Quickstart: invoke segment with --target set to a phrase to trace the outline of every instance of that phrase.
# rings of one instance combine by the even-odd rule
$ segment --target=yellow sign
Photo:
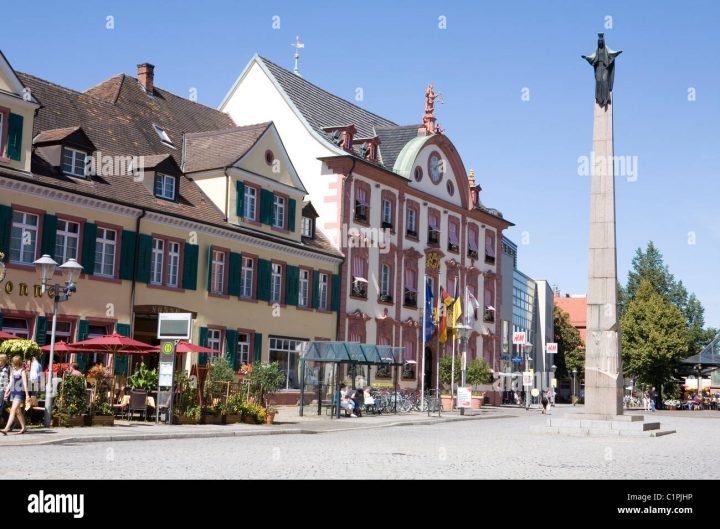
[[[557,379],[555,378],[553,378],[551,382],[551,384],[553,388],[557,388]]]
[[[173,350],[173,344],[170,342],[165,342],[163,345],[163,352],[166,354],[172,354]]]

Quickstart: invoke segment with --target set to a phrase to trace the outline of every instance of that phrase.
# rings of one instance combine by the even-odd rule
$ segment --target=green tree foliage
[[[618,292],[618,315],[622,318],[626,307],[635,298],[643,280],[647,280],[655,291],[680,310],[688,328],[688,345],[687,352],[688,356],[699,352],[713,337],[711,329],[705,330],[704,308],[693,292],[689,294],[682,281],[677,281],[664,262],[662,254],[651,240],[644,251],[639,247],[632,261],[632,265],[625,288],[619,287]]]
[[[467,363],[466,382],[471,385],[475,385],[492,383],[493,379],[493,375],[489,365],[484,359],[476,358]]]
[[[635,291],[633,298],[628,304],[621,320],[622,330],[622,352],[625,375],[635,377],[639,382],[661,388],[663,383],[672,378],[678,360],[688,355],[690,335],[685,319],[680,309],[657,291],[649,279],[643,279]]]
[[[578,330],[570,324],[569,318],[569,314],[556,305],[554,308],[554,334],[555,340],[558,345],[558,351],[554,360],[557,370],[555,375],[559,378],[565,378],[569,376],[573,368],[577,369],[579,373],[584,373],[584,364],[585,354],[583,341]]]

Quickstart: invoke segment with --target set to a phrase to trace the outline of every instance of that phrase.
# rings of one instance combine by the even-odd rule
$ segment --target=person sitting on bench
[[[354,418],[358,417],[354,414],[355,402],[348,396],[348,392],[345,384],[340,384],[340,408],[346,410],[346,412],[350,412],[350,416]]]

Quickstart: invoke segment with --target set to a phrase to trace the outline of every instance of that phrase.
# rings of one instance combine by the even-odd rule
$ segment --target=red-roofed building
[[[587,309],[586,296],[565,295],[564,297],[556,294],[554,298],[554,304],[569,314],[570,324],[578,330],[584,342],[586,339],[586,329]]]

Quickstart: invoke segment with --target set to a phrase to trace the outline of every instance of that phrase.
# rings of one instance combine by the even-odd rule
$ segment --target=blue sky
[[[604,30],[609,47],[624,50],[617,64],[615,88],[615,154],[637,157],[637,179],[617,178],[618,270],[623,283],[636,248],[654,240],[672,271],[705,304],[707,324],[720,326],[720,282],[716,276],[720,259],[720,128],[720,71],[718,67],[720,6],[709,1],[588,1],[346,2],[255,2],[233,1],[122,2],[98,0],[73,2],[71,9],[63,2],[12,3],[3,7],[4,27],[0,47],[15,68],[81,91],[119,72],[135,74],[137,63],[148,61],[156,65],[155,84],[183,96],[196,88],[199,102],[216,107],[255,51],[292,70],[292,43],[298,34],[307,47],[301,51],[301,72],[307,80],[352,101],[359,86],[364,92],[362,106],[401,124],[420,122],[424,107],[423,93],[429,81],[444,95],[445,103],[436,107],[438,119],[483,188],[481,199],[516,224],[507,234],[518,243],[520,268],[530,276],[549,280],[564,292],[585,293],[590,179],[578,175],[578,157],[590,154],[594,89],[592,68],[579,57],[595,50],[596,33]],[[107,29],[107,16],[113,16],[114,29]],[[445,17],[447,29],[440,29],[440,17]],[[689,90],[694,90],[695,101],[688,101]],[[520,97],[527,88],[530,100]]]

